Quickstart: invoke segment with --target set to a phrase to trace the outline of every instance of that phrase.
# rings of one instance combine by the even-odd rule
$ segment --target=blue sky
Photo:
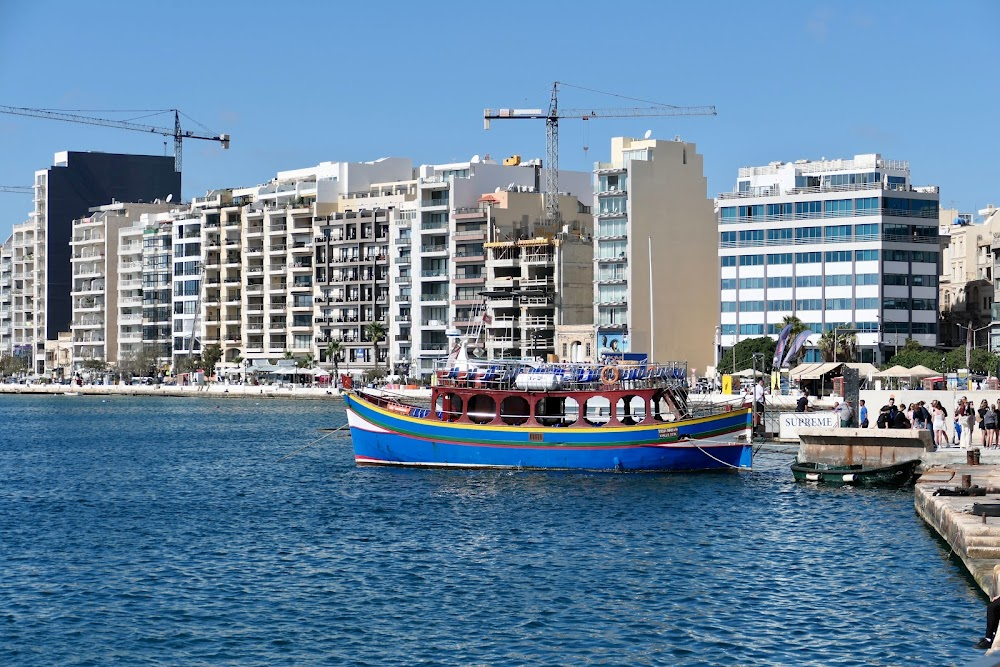
[[[475,2],[204,2],[0,0],[0,104],[33,108],[123,110],[178,108],[209,130],[232,134],[232,150],[223,151],[213,142],[188,140],[185,145],[184,198],[199,196],[210,188],[251,185],[269,180],[277,171],[309,166],[325,160],[365,161],[388,155],[411,157],[416,164],[466,160],[474,154],[544,156],[544,124],[540,121],[496,122],[488,133],[481,128],[484,107],[545,107],[553,79],[641,99],[681,105],[716,105],[718,117],[572,120],[561,123],[561,167],[590,171],[593,161],[608,159],[609,137],[652,131],[655,137],[693,140],[705,158],[709,195],[732,189],[739,166],[877,152],[887,158],[909,160],[915,184],[940,184],[942,204],[972,210],[1000,200],[997,123],[999,2],[760,2]],[[34,171],[49,166],[56,150],[88,150],[164,154],[163,136],[0,114],[0,185],[30,185]],[[28,217],[30,196],[0,193],[0,235]],[[566,87],[559,99],[563,107],[630,106],[631,102]],[[163,126],[173,122],[166,115],[138,121]],[[123,120],[145,114],[101,114]],[[189,120],[185,129],[202,130]]]

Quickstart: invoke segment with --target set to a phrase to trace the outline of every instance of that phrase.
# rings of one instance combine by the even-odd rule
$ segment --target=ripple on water
[[[1,440],[0,555],[3,559],[0,658],[4,664],[393,664],[902,665],[961,664],[979,654],[970,647],[980,629],[984,602],[942,545],[915,519],[911,494],[808,487],[791,482],[785,457],[759,456],[757,473],[740,475],[609,475],[356,469],[347,439],[329,439],[286,459],[281,458],[316,437],[315,429],[344,423],[340,402],[228,401],[222,406],[203,400],[55,398],[0,397],[7,436]]]

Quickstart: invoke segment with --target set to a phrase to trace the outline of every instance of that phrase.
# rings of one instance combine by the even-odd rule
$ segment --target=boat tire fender
[[[617,367],[608,365],[602,369],[600,377],[602,384],[609,385],[613,385],[617,384],[620,378],[620,373]]]

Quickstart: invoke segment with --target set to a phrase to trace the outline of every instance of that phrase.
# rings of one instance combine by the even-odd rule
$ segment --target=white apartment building
[[[43,331],[44,313],[37,311],[39,293],[38,278],[39,274],[36,270],[36,260],[44,250],[44,243],[39,243],[38,225],[33,220],[15,225],[10,242],[11,276],[9,315],[5,322],[10,328],[10,354],[24,358],[31,369],[38,373],[42,368],[36,357],[36,340],[44,341]]]
[[[145,214],[137,221],[120,229],[118,233],[117,260],[118,287],[117,302],[118,311],[117,316],[118,329],[117,334],[118,347],[116,358],[121,360],[138,358],[142,352],[143,256],[143,237],[150,215]]]
[[[0,357],[9,356],[13,353],[11,314],[12,307],[13,265],[13,234],[0,246]]]
[[[909,338],[929,347],[937,342],[938,282],[940,259],[938,232],[939,191],[936,186],[913,187],[908,162],[883,159],[879,154],[866,154],[851,159],[785,162],[740,169],[735,190],[717,198],[721,297],[721,346],[726,349],[747,338],[778,334],[785,316],[796,316],[813,331],[804,360],[820,360],[817,345],[820,333],[841,328],[856,329],[862,361],[881,363]]]
[[[712,268],[717,260],[713,206],[708,196],[703,160],[694,143],[620,137],[611,139],[611,160],[595,164],[594,253],[595,268],[594,315],[597,331],[595,355],[623,353],[647,354],[652,361],[686,360],[691,368],[704,370],[714,362],[712,336],[717,321],[718,291],[713,284]]]
[[[73,311],[70,327],[73,348],[72,363],[77,370],[88,359],[113,364],[118,363],[119,339],[120,290],[119,244],[121,231],[139,221],[141,216],[167,210],[168,204],[115,203],[93,208],[90,216],[74,220],[71,241],[72,288]]]

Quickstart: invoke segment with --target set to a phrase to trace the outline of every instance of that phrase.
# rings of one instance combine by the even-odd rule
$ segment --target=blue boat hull
[[[386,465],[440,467],[550,469],[607,471],[678,471],[750,469],[752,450],[748,442],[734,442],[734,434],[749,429],[749,416],[746,410],[679,422],[627,427],[516,427],[450,423],[398,414],[379,407],[355,395],[345,396],[356,462],[361,465]]]

